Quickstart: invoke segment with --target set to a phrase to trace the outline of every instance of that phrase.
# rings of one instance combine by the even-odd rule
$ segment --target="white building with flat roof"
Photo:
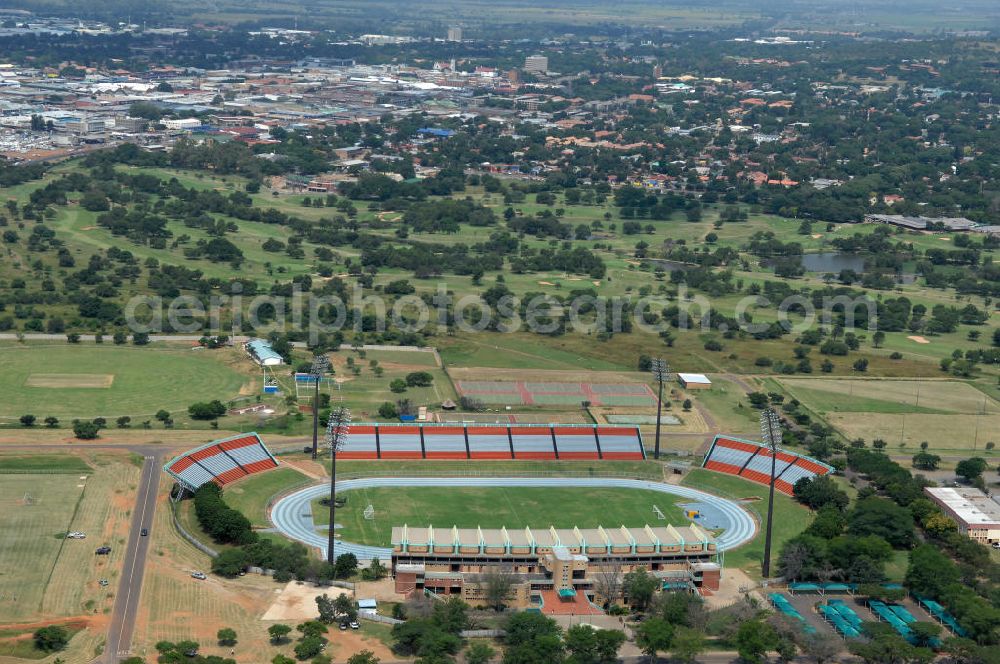
[[[970,487],[928,487],[923,490],[946,514],[956,522],[960,533],[978,542],[991,545],[1000,542],[1000,505],[988,495],[978,489]]]

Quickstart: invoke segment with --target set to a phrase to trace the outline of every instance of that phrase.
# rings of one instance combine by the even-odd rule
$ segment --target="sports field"
[[[281,467],[267,472],[251,476],[226,487],[224,494],[227,504],[247,516],[254,526],[267,527],[266,509],[271,498],[277,494],[308,483],[312,481],[300,472],[290,467]]]
[[[60,344],[8,344],[0,346],[0,369],[6,387],[0,405],[0,419],[16,419],[24,414],[34,414],[39,420],[51,415],[60,419],[127,416],[148,419],[158,410],[183,411],[193,402],[214,399],[227,400],[238,395],[250,379],[234,366],[229,366],[235,351],[225,349],[217,351],[197,350],[175,345],[155,344],[145,347],[115,346],[107,342],[102,345],[83,343],[78,345]]]
[[[407,487],[403,488],[378,488],[344,492],[345,506],[337,510],[337,522],[344,526],[338,531],[343,539],[358,543],[386,546],[390,544],[392,526],[406,525],[422,527],[432,525],[439,528],[471,527],[520,529],[526,527],[584,528],[675,524],[680,525],[688,523],[682,511],[671,502],[671,498],[659,492],[630,489],[550,488],[483,488]],[[316,525],[328,525],[328,509],[315,501],[312,506]],[[364,518],[365,507],[370,504],[375,508],[375,518],[370,520]],[[666,518],[662,521],[653,510],[655,504]]]
[[[139,471],[131,462],[102,460],[80,473],[81,463],[65,464],[62,457],[38,456],[33,458],[35,468],[49,470],[44,474],[20,472],[0,474],[0,576],[0,622],[25,622],[103,612],[111,607],[113,592],[98,585],[98,579],[108,578],[111,588],[115,588],[124,551],[123,545]],[[72,530],[86,532],[85,540],[64,539],[65,533]],[[112,546],[111,556],[94,556],[94,549],[102,545]],[[46,469],[45,459],[52,462]]]
[[[767,487],[756,484],[741,478],[698,468],[689,472],[682,481],[683,485],[742,502],[743,506],[756,514],[760,527],[758,533],[763,532],[766,526]],[[776,559],[784,542],[801,533],[813,520],[813,512],[788,497],[776,492],[774,506],[774,524],[772,534],[772,564]],[[755,577],[759,577],[765,539],[759,536],[751,542],[733,551],[725,552],[725,564],[742,569]]]
[[[1000,442],[1000,403],[969,383],[949,380],[835,379],[811,379],[783,378],[777,380],[784,390],[814,412],[822,416],[848,438],[883,439],[893,447],[915,448],[925,441],[932,450],[973,450],[981,448],[988,442]]]

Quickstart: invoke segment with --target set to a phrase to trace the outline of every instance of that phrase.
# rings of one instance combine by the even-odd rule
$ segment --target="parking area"
[[[806,622],[823,634],[837,634],[836,630],[825,621],[816,608],[819,604],[825,603],[831,599],[840,599],[849,605],[863,622],[872,622],[878,620],[877,616],[864,604],[864,597],[842,593],[828,593],[824,595],[812,593],[797,593],[793,595],[786,591],[782,593],[797,611],[802,615]],[[920,622],[938,622],[908,596],[897,603],[904,607]],[[945,628],[941,636],[950,635]]]

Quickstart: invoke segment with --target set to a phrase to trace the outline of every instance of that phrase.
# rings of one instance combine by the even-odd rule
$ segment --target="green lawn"
[[[344,540],[376,545],[389,545],[392,527],[404,525],[422,527],[497,528],[504,526],[509,529],[536,528],[583,528],[656,525],[689,523],[674,501],[681,499],[653,491],[632,489],[542,488],[383,487],[337,493],[347,499],[345,507],[338,509],[336,519],[345,527],[339,531]],[[315,501],[313,505],[314,519],[318,526],[328,524],[328,511]],[[375,519],[364,520],[364,508],[370,504],[375,507]],[[665,521],[659,521],[653,510],[654,504],[667,516]]]
[[[148,419],[159,409],[183,412],[192,402],[216,399],[225,401],[237,395],[248,379],[219,360],[226,351],[192,350],[184,347],[155,344],[145,347],[84,344],[77,345],[32,343],[18,344],[9,342],[0,348],[0,366],[6,386],[0,405],[0,418],[16,419],[26,413],[35,414],[41,427],[43,418],[51,415],[61,419],[130,416],[135,420]],[[83,384],[91,376],[106,376],[111,385],[104,387],[65,387],[65,381],[53,387],[43,386],[49,377],[70,378],[80,374]]]
[[[760,524],[760,531],[757,537],[749,543],[725,554],[725,564],[732,567],[738,567],[755,577],[759,577],[764,548],[763,533],[766,527],[766,519],[768,488],[738,477],[695,468],[683,480],[683,485],[735,499],[757,498],[758,500],[745,502],[745,507],[757,513]],[[791,498],[776,492],[774,506],[774,524],[772,534],[772,567],[776,562],[783,543],[801,533],[812,521],[813,513],[805,507],[797,503]]]
[[[11,621],[33,615],[41,605],[63,546],[84,547],[91,548],[92,541],[79,542],[62,539],[56,535],[64,534],[71,529],[72,520],[84,490],[75,482],[62,475],[5,475],[0,482],[0,532],[4,533],[0,539],[0,620]],[[30,497],[30,502],[25,502],[25,497]]]
[[[225,489],[224,498],[227,504],[247,516],[254,526],[269,527],[266,515],[267,506],[272,497],[280,492],[310,483],[311,479],[294,469],[287,466],[244,479]]]
[[[90,474],[94,469],[77,456],[68,455],[0,455],[0,474]]]

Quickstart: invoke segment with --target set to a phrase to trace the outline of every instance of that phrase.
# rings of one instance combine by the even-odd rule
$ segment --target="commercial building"
[[[644,569],[661,580],[662,588],[693,591],[699,588],[718,591],[721,569],[715,561],[717,550],[715,538],[695,524],[685,526],[657,526],[581,529],[526,529],[520,530],[468,528],[394,527],[392,531],[392,568],[396,592],[403,594],[428,591],[436,594],[457,596],[472,604],[485,604],[485,587],[489,578],[498,574],[507,575],[511,583],[506,604],[517,607],[540,606],[550,611],[560,605],[573,604],[585,607],[608,600],[601,595],[609,575],[622,576],[636,569]]]
[[[960,533],[980,543],[993,545],[1000,542],[1000,505],[992,498],[978,489],[970,487],[928,487],[923,490],[942,509],[944,513],[955,521]]]
[[[548,71],[548,56],[534,55],[526,57],[525,62],[524,69],[526,72],[539,73],[544,73]]]
[[[689,390],[710,389],[712,385],[711,381],[704,374],[684,373],[678,373],[678,381],[684,388]]]
[[[462,36],[462,27],[449,27],[447,34],[447,41],[452,42],[461,42],[463,37]]]

